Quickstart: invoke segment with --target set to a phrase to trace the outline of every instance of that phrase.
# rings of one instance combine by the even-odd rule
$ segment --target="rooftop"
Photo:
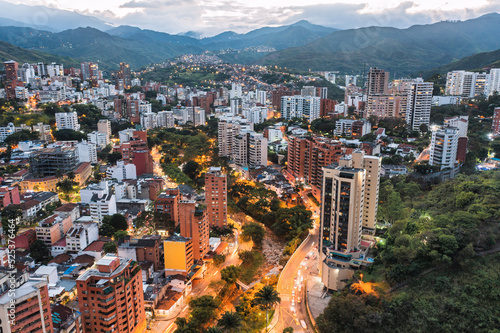
[[[77,281],[84,281],[92,277],[103,277],[108,278],[114,275],[121,273],[132,261],[132,259],[115,257],[114,256],[106,255],[102,259],[98,261],[97,265],[105,265],[109,266],[114,260],[118,258],[120,262],[117,268],[111,272],[103,272],[96,269],[89,269],[77,278]]]

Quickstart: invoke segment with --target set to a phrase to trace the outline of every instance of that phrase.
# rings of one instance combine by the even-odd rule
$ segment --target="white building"
[[[456,158],[457,154],[459,129],[454,127],[447,127],[443,128],[438,128],[432,132],[431,145],[429,164],[432,165],[439,166],[441,170],[446,169],[454,169],[455,165],[457,162]]]
[[[344,119],[340,119],[335,123],[334,135],[339,136],[353,136],[354,132],[358,132],[357,134],[361,137],[371,132],[371,125],[369,121],[363,120]]]
[[[467,72],[469,71],[458,70],[460,71],[453,71],[447,73],[447,77],[445,91],[445,95],[454,95],[469,98],[480,96],[484,95],[490,82],[490,75],[485,73]]]
[[[227,114],[219,117],[218,126],[218,136],[219,152],[219,156],[226,157],[232,156],[233,147],[235,138],[240,132],[247,131],[253,131],[253,124],[246,119],[239,116],[235,116],[234,114]]]
[[[157,121],[158,127],[165,128],[171,128],[175,127],[175,120],[173,111],[159,111],[157,115]]]
[[[468,129],[468,120],[469,116],[459,116],[455,117],[447,118],[444,119],[444,123],[445,127],[454,127],[458,129],[458,137],[467,137]]]
[[[78,150],[78,155],[79,161],[80,163],[85,162],[89,162],[92,164],[96,164],[97,162],[97,150],[96,145],[92,143],[88,143],[87,141],[77,142],[76,146]]]
[[[16,129],[13,123],[9,123],[8,125],[4,127],[0,127],[0,142],[4,142],[5,138],[6,138],[10,135],[15,133],[16,131]]]
[[[459,105],[461,101],[461,96],[433,96],[432,100],[432,104],[433,106],[450,105]]]
[[[106,175],[108,178],[117,179],[118,181],[122,181],[125,179],[137,179],[137,174],[135,165],[131,163],[127,164],[124,163],[124,161],[118,161],[116,166],[111,166],[107,168]]]
[[[104,134],[106,137],[106,144],[107,146],[110,142],[111,134],[112,136],[111,124],[110,120],[104,119],[100,119],[102,120],[99,120],[97,125],[98,127],[98,132]]]
[[[98,132],[99,131],[95,131],[93,132],[88,134],[87,136],[87,140],[92,144],[98,147],[102,148],[106,147],[109,142],[108,136],[104,133]]]
[[[193,126],[202,126],[206,124],[205,115],[205,110],[200,108],[201,107],[188,107],[182,110],[182,120],[185,125],[188,122],[192,122]]]
[[[66,247],[67,251],[73,251],[78,252],[84,250],[86,247],[99,238],[98,224],[94,222],[80,222],[76,221],[74,225],[68,232],[66,235]]]
[[[264,122],[267,119],[268,111],[267,107],[254,107],[249,109],[245,109],[242,111],[242,115],[252,123],[255,124]]]
[[[262,134],[249,131],[245,131],[237,135],[234,139],[234,146],[232,150],[232,154],[233,160],[237,165],[242,166],[256,167],[263,166],[267,166],[267,140]]]
[[[119,140],[121,144],[127,142],[129,142],[132,137],[133,137],[134,133],[136,130],[132,128],[130,128],[118,132],[119,138]]]
[[[108,193],[101,196],[97,194],[94,194],[89,202],[90,214],[92,221],[100,224],[105,216],[112,215],[117,213],[116,197],[113,191],[108,192]]]
[[[306,118],[310,122],[320,117],[321,97],[305,96],[300,96],[296,95],[294,96],[283,96],[281,100],[281,112],[282,118],[289,120],[293,118]]]
[[[411,130],[419,131],[422,124],[429,126],[432,101],[433,83],[429,82],[425,82],[421,79],[416,79],[411,85],[411,87],[408,92],[406,112],[406,121]]]
[[[160,126],[158,126],[157,114],[153,112],[144,112],[146,113],[141,113],[140,117],[140,121],[142,129],[142,130],[146,130],[153,129]]]
[[[55,113],[56,124],[57,130],[67,129],[71,129],[76,131],[80,130],[80,125],[78,121],[78,117],[76,112],[65,112],[61,113]]]
[[[37,125],[33,125],[32,127],[32,131],[34,132],[38,132],[39,134],[39,139],[44,142],[51,141],[52,138],[51,133],[51,129],[50,125],[48,125],[41,123],[37,123]]]

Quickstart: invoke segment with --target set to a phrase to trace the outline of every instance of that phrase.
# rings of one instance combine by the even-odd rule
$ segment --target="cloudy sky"
[[[304,19],[316,24],[344,29],[375,25],[380,26],[406,27],[416,24],[431,23],[442,20],[462,20],[479,16],[483,14],[500,11],[500,0],[422,0],[404,1],[382,0],[263,0],[95,0],[77,1],[73,0],[6,0],[13,3],[36,4],[62,9],[73,10],[85,14],[94,16],[116,25],[125,24],[172,33],[191,31],[201,32],[206,36],[228,30],[239,32],[245,32],[259,27],[288,24]]]

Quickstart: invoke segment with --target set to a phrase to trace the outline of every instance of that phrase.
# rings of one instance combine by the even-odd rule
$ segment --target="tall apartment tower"
[[[73,111],[74,112],[65,112],[55,113],[55,118],[56,122],[57,130],[68,129],[74,130],[76,131],[80,130],[80,125],[78,121],[78,117],[77,112]]]
[[[389,72],[379,69],[375,67],[371,67],[368,73],[367,78],[367,96],[374,95],[384,95],[388,94]]]
[[[432,102],[433,82],[425,82],[421,79],[414,82],[408,92],[406,115],[406,121],[411,130],[419,131],[422,124],[429,126]]]
[[[253,131],[253,124],[246,119],[239,116],[235,116],[231,114],[219,118],[218,127],[218,134],[219,156],[224,157],[229,157],[232,155],[234,142],[235,137],[242,131]]]
[[[253,168],[267,165],[267,139],[260,133],[246,131],[239,134],[234,138],[232,153],[233,160],[237,165],[244,166],[246,165]]]
[[[76,281],[79,307],[82,316],[84,332],[124,332],[133,333],[144,332],[146,325],[141,268],[136,262],[131,259],[118,257],[108,254],[97,262],[97,269],[90,269],[78,277]]]
[[[111,122],[109,120],[105,119],[100,119],[102,120],[99,120],[97,125],[98,127],[98,132],[106,135],[106,145],[110,143],[110,139],[112,134],[111,126]]]
[[[335,163],[327,167],[323,168],[323,185],[320,236],[320,253],[323,253],[323,247],[328,246],[333,250],[346,253],[360,248],[364,205],[365,173],[365,169],[354,168],[343,162],[348,162],[341,159],[340,164]]]
[[[500,107],[498,107],[494,109],[494,112],[492,126],[492,132],[493,136],[499,136],[500,134]]]
[[[15,99],[16,97],[16,88],[18,84],[18,64],[15,60],[12,60],[4,62],[5,74],[5,86],[6,98],[9,99]]]
[[[209,226],[206,215],[206,210],[201,210],[196,207],[196,201],[192,200],[181,200],[179,203],[179,213],[180,235],[183,237],[191,239],[192,243],[194,260],[202,260],[209,251]]]
[[[361,150],[357,150],[352,153],[352,167],[366,170],[365,171],[365,187],[364,204],[362,222],[363,231],[367,232],[371,232],[375,231],[375,227],[378,209],[381,162],[381,157],[367,155]]]
[[[124,88],[126,89],[130,89],[131,85],[131,72],[130,65],[124,62],[121,62],[119,65],[120,68],[119,73],[119,77],[122,81],[123,79]]]
[[[431,146],[429,164],[432,165],[439,166],[441,170],[448,169],[454,169],[456,162],[459,133],[458,128],[452,127],[445,127],[432,131]]]
[[[16,288],[13,297],[10,292],[4,293],[0,298],[0,331],[6,333],[21,333],[28,332],[53,333],[53,326],[48,289],[47,281],[33,280],[29,280]],[[14,316],[9,316],[14,310]]]
[[[205,198],[207,209],[207,219],[210,227],[216,226],[220,228],[223,228],[227,226],[227,175],[222,172],[220,167],[211,167],[205,175]]]
[[[281,112],[282,118],[289,120],[293,118],[304,118],[311,122],[320,117],[321,105],[321,98],[312,96],[283,96],[281,100]],[[314,94],[316,88],[314,87]]]

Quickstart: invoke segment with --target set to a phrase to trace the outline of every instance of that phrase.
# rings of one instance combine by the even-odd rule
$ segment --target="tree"
[[[103,249],[105,253],[117,253],[117,247],[115,243],[113,242],[108,242],[103,245]]]
[[[67,178],[72,181],[74,181],[74,180],[76,176],[74,172],[72,171],[71,171],[67,173]]]
[[[266,311],[266,331],[267,333],[268,321],[268,312],[274,305],[278,304],[281,300],[277,291],[272,286],[266,285],[255,294],[254,302]]]
[[[110,237],[114,235],[115,231],[115,229],[111,225],[107,223],[103,223],[99,229],[99,235],[102,236]]]
[[[235,284],[239,277],[241,273],[241,268],[237,267],[238,266],[231,265],[221,270],[221,279],[225,281],[228,285],[232,285]]]
[[[242,324],[242,319],[240,315],[236,312],[228,311],[223,314],[223,315],[218,321],[217,325],[223,328],[225,332],[230,332],[230,333],[238,331],[241,328]]]
[[[1,212],[1,218],[4,236],[5,235],[9,237],[13,235],[15,237],[19,229],[17,221],[22,215],[21,206],[16,204],[11,204],[4,208]]]
[[[293,333],[294,331],[293,327],[286,327],[283,331],[283,333]]]
[[[422,123],[419,128],[420,132],[425,133],[429,132],[428,131],[428,125],[423,123]]]
[[[222,254],[215,254],[213,258],[213,262],[215,266],[219,266],[226,261],[226,256]]]
[[[128,232],[124,230],[118,230],[113,234],[113,238],[115,241],[119,241],[119,240],[128,236]]]
[[[47,245],[43,241],[39,240],[36,240],[30,247],[30,254],[31,256],[35,261],[45,263],[49,261],[51,257],[50,254],[50,250]]]
[[[242,227],[242,231],[241,235],[242,239],[246,242],[252,240],[255,245],[259,248],[262,246],[262,242],[264,238],[265,234],[265,230],[260,224],[256,223],[248,223],[250,224],[246,224]]]
[[[122,154],[119,152],[113,152],[107,155],[107,160],[110,165],[115,165],[117,161],[121,160],[122,158]]]
[[[201,168],[199,164],[197,162],[190,160],[184,165],[182,170],[189,178],[193,180],[197,177],[199,173]]]
[[[28,130],[22,130],[20,131],[12,134],[8,136],[4,139],[4,143],[7,145],[17,145],[19,142],[32,140],[36,140],[40,137],[39,136],[38,132],[32,132]]]
[[[64,129],[53,132],[53,134],[57,141],[79,141],[87,139],[87,137],[84,133],[70,129]]]
[[[500,137],[498,137],[494,139],[490,144],[491,149],[494,154],[496,158],[500,158]]]
[[[119,230],[127,230],[128,228],[128,224],[126,219],[123,215],[119,214],[116,214],[109,216],[104,216],[102,223],[103,224],[108,224],[112,226],[114,228],[115,232]]]
[[[75,191],[74,186],[77,185],[77,184],[69,179],[64,179],[56,184],[57,188],[62,192],[67,195],[68,195],[74,192]]]

